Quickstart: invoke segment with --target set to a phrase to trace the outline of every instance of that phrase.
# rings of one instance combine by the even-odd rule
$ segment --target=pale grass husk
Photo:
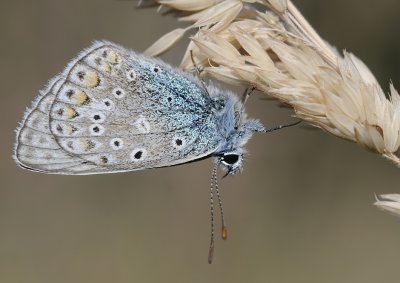
[[[202,75],[207,75],[229,84],[248,86],[255,86],[258,90],[291,106],[298,117],[334,135],[357,143],[393,161],[396,165],[400,165],[400,160],[397,155],[400,145],[400,101],[398,93],[391,84],[388,99],[374,76],[365,64],[353,54],[344,51],[342,55],[319,37],[290,0],[158,0],[160,4],[176,10],[184,10],[185,14],[181,20],[191,23],[185,31],[192,28],[196,33],[191,37],[191,41],[181,63],[183,69],[190,70],[194,67],[190,55],[191,49],[197,66],[203,69]],[[149,48],[149,54],[156,55],[163,52],[182,36],[182,32],[175,32],[163,37]],[[265,7],[259,10],[255,7]]]
[[[385,194],[377,196],[376,197],[376,202],[373,204],[384,211],[388,212],[396,216],[400,216],[400,194]]]

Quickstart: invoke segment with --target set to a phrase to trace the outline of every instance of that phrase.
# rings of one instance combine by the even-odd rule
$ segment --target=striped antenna
[[[208,257],[208,263],[211,264],[213,259],[214,251],[214,190],[216,191],[217,195],[220,212],[221,218],[221,236],[223,240],[226,240],[228,235],[227,228],[225,224],[223,209],[222,199],[219,190],[217,175],[217,171],[219,164],[217,161],[212,171],[210,191],[210,206],[211,224],[211,228],[210,243]]]

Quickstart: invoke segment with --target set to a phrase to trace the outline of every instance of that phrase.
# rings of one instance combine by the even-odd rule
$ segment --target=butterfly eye
[[[227,154],[223,156],[221,161],[228,165],[233,165],[239,161],[239,155],[237,154]]]

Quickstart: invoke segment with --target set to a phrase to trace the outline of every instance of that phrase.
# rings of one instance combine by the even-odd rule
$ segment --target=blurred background
[[[11,158],[16,128],[26,108],[50,78],[61,71],[70,59],[95,39],[108,39],[141,52],[167,31],[180,25],[169,16],[163,17],[153,9],[136,10],[134,1],[100,0],[47,0],[23,1],[0,1],[1,60],[0,73],[4,108],[0,112],[1,165],[0,206],[0,282],[8,283],[153,282],[325,282],[399,282],[400,238],[400,219],[379,211],[373,206],[374,194],[400,192],[400,168],[354,144],[339,139],[321,131],[296,127],[265,135],[256,135],[247,146],[251,155],[242,174],[220,181],[229,233],[228,241],[223,241],[217,236],[213,265],[207,263],[209,239],[209,191],[212,162],[207,160],[176,167],[130,173],[88,176],[59,176],[34,173],[18,168]],[[400,39],[398,35],[400,2],[396,0],[338,0],[334,1],[300,0],[294,2],[323,37],[338,48],[353,52],[369,66],[387,92],[390,79],[400,89]],[[249,101],[247,108],[249,115],[260,119],[267,127],[293,121],[290,111],[278,107],[276,102],[265,100],[257,93]],[[187,42],[183,42],[162,57],[174,66],[179,63]]]

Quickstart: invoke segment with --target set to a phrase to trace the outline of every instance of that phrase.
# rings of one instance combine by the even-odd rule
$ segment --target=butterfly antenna
[[[211,264],[213,259],[214,249],[214,207],[213,192],[215,184],[217,168],[218,164],[216,164],[213,169],[211,178],[210,195],[210,204],[211,228],[210,243],[208,257],[208,263]]]
[[[218,181],[217,179],[217,175],[215,172],[214,179],[215,188],[217,195],[219,206],[221,218],[222,227],[221,234],[223,240],[226,240],[227,238],[227,232],[228,234],[227,228],[225,224],[224,217],[222,201],[221,195],[219,191]]]
[[[221,194],[220,195],[217,176],[217,170],[219,165],[217,162],[213,168],[211,180],[210,197],[210,202],[211,224],[211,238],[209,250],[208,261],[210,265],[212,262],[214,251],[214,197],[214,188],[217,194],[217,195],[220,212],[222,225],[221,234],[222,239],[225,240],[227,239],[227,228],[225,224],[223,209]]]
[[[281,125],[268,129],[256,130],[256,132],[261,132],[265,133],[274,131],[282,129],[288,127],[294,126],[302,122],[302,120],[298,120],[300,121],[297,121],[293,123],[289,124]]]

